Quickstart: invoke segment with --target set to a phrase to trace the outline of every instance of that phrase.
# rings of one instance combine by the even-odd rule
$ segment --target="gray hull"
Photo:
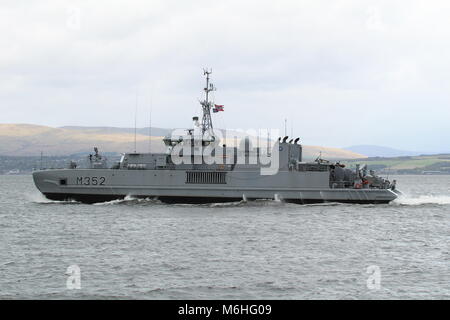
[[[177,203],[197,203],[220,202],[260,199],[275,199],[302,204],[328,202],[359,203],[387,203],[397,198],[397,193],[389,189],[375,189],[329,188],[329,172],[297,172],[281,171],[275,175],[267,176],[260,176],[259,171],[245,170],[238,170],[227,172],[226,179],[223,183],[186,183],[187,172],[183,170],[143,170],[99,169],[62,169],[37,171],[33,173],[34,182],[39,190],[48,198],[54,200],[67,200],[71,199],[87,203],[103,202],[123,198],[127,196],[138,197],[155,197],[164,202]]]

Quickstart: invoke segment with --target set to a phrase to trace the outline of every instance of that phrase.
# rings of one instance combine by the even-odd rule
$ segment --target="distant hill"
[[[93,151],[93,147],[97,146],[102,153],[121,153],[134,151],[134,128],[96,127],[90,127],[68,126],[57,128],[45,126],[26,124],[0,124],[0,155],[7,156],[39,156],[42,151],[45,156],[62,156],[88,153]],[[159,128],[151,128],[152,137],[148,136],[150,128],[138,128],[136,138],[137,152],[148,152],[150,147],[153,152],[163,152],[165,148],[161,138],[172,130]],[[305,159],[315,159],[321,152],[324,159],[348,159],[365,158],[365,155],[344,149],[315,146],[304,146],[303,153]]]
[[[365,155],[342,149],[329,147],[315,146],[303,145],[303,160],[312,160],[316,159],[320,154],[323,159],[329,160],[352,159],[356,159],[367,158]]]
[[[363,154],[369,157],[390,157],[411,156],[415,156],[425,154],[425,152],[410,151],[402,150],[386,147],[374,145],[358,145],[354,146],[343,148],[343,149],[351,151],[357,153]]]
[[[47,156],[59,156],[83,153],[92,152],[94,146],[98,146],[101,152],[112,152],[117,153],[134,151],[134,133],[123,132],[114,128],[88,128],[85,130],[79,127],[65,128],[55,128],[44,126],[25,124],[0,124],[0,155],[15,156],[37,156],[42,152]],[[143,151],[149,151],[149,140],[151,140],[151,144],[153,151],[163,151],[164,147],[160,137],[150,137],[140,134],[136,134],[137,149]]]
[[[134,128],[128,128],[106,127],[93,127],[71,126],[64,126],[59,129],[64,129],[88,132],[96,134],[100,133],[101,134],[109,134],[124,133],[133,134],[134,138]],[[169,133],[170,133],[170,129],[151,127],[151,136],[164,136]],[[135,133],[148,136],[150,132],[149,127],[143,128],[137,128]]]

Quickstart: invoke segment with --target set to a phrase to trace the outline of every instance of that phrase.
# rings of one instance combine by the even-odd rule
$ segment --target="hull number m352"
[[[76,180],[76,184],[79,185],[104,185],[106,180],[106,178],[104,177],[100,177],[93,176],[89,177],[77,177]]]

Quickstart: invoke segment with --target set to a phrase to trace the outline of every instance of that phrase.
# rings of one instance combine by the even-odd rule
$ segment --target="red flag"
[[[224,111],[224,105],[219,105],[215,104],[214,106],[216,107],[213,109],[213,113],[214,112]]]

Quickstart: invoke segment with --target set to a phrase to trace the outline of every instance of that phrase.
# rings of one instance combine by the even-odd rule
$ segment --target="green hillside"
[[[418,156],[385,158],[375,157],[357,160],[354,159],[345,161],[350,167],[355,167],[356,163],[363,164],[367,164],[368,168],[383,173],[412,174],[433,173],[450,174],[450,154],[439,154],[437,155],[424,155]]]

